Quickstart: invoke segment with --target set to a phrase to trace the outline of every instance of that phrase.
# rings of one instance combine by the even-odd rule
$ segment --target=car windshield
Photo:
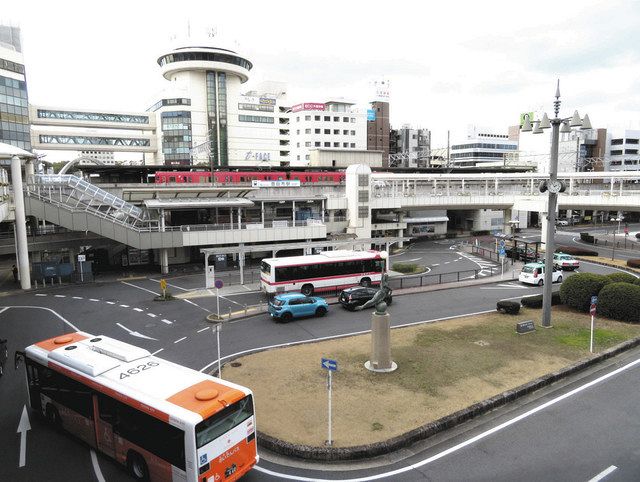
[[[535,268],[531,266],[524,266],[522,270],[523,273],[533,273]]]
[[[274,298],[271,302],[272,305],[276,306],[280,306],[284,305],[284,301],[280,299],[276,298]]]

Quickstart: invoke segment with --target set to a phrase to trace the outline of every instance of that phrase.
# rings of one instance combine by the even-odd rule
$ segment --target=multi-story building
[[[0,141],[30,151],[31,149],[27,86],[20,36],[20,31],[19,27],[0,25]]]
[[[297,104],[291,107],[290,119],[291,151],[291,166],[304,166],[309,165],[311,158],[311,151],[320,148],[351,151],[367,149],[367,141],[366,132],[367,128],[366,113],[357,108],[354,103],[341,100],[330,100],[323,103],[314,103],[308,102]]]
[[[94,159],[98,161],[104,165],[116,165],[115,157],[113,151],[102,151],[84,150],[80,152],[82,157]],[[81,165],[90,165],[92,162],[87,159],[78,163]]]
[[[392,166],[420,168],[421,167],[429,167],[431,136],[429,129],[413,128],[409,125],[405,125],[400,129],[391,131],[390,144],[394,147],[393,151],[390,155],[390,163]]]
[[[480,129],[474,126],[469,126],[465,140],[451,145],[450,157],[452,165],[456,167],[474,167],[505,160],[507,155],[518,149],[518,142],[509,139],[509,134],[504,134],[492,133],[487,130]]]
[[[379,150],[383,151],[383,166],[388,167],[390,140],[390,136],[389,101],[376,101],[371,103],[367,118],[367,150]]]
[[[640,156],[639,152],[640,146],[640,130],[615,130],[607,135],[606,156],[606,170],[619,171],[633,171],[640,170]]]

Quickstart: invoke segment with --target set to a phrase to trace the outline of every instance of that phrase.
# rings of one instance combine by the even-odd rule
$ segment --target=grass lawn
[[[364,335],[266,351],[242,357],[223,367],[223,378],[252,388],[255,394],[258,430],[291,443],[322,446],[327,437],[327,375],[320,365],[321,357],[337,359],[339,371],[333,373],[333,445],[340,447],[366,444],[388,439],[590,356],[589,349],[590,317],[585,314],[573,312],[565,307],[553,307],[553,329],[540,328],[541,310],[524,309],[516,316],[492,313],[391,330],[392,355],[399,368],[395,372],[386,374],[368,372],[363,365],[369,359],[371,336]],[[640,335],[640,326],[597,318],[594,351],[598,352]],[[515,323],[534,319],[537,331],[524,335],[515,334]]]

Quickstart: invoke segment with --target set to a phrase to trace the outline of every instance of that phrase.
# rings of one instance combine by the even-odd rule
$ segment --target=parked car
[[[526,262],[534,262],[538,260],[536,256],[536,252],[530,248],[526,250],[522,247],[518,246],[517,250],[514,251],[514,247],[512,246],[506,248],[505,251],[507,257]],[[540,253],[538,253],[538,257],[541,257]]]
[[[523,283],[541,286],[545,283],[545,267],[543,263],[529,263],[525,264],[519,276],[519,281]],[[554,267],[552,274],[552,283],[561,283],[563,278],[562,276],[562,272]]]
[[[566,219],[560,219],[556,221],[556,225],[559,226],[567,226],[571,223],[568,222],[570,221]]]
[[[559,252],[560,253],[554,253],[553,258],[554,265],[558,268],[564,270],[574,270],[579,268],[579,261],[572,256],[571,255]]]
[[[277,295],[269,302],[268,310],[272,318],[276,321],[288,322],[295,318],[311,316],[324,316],[327,312],[329,307],[325,299],[320,297],[308,296],[298,293],[289,293],[285,294]]]
[[[341,292],[338,298],[339,301],[343,307],[351,311],[355,310],[356,307],[362,305],[368,301],[371,300],[378,290],[375,288],[361,287],[357,286],[355,287],[347,288]],[[385,301],[388,306],[392,303],[392,291],[389,289],[389,294]]]

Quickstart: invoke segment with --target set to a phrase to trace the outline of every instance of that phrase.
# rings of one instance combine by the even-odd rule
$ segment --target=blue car
[[[328,310],[328,305],[325,299],[318,297],[307,296],[299,293],[290,293],[275,296],[269,303],[269,312],[272,318],[277,321],[288,322],[294,318],[310,316],[324,316]]]

